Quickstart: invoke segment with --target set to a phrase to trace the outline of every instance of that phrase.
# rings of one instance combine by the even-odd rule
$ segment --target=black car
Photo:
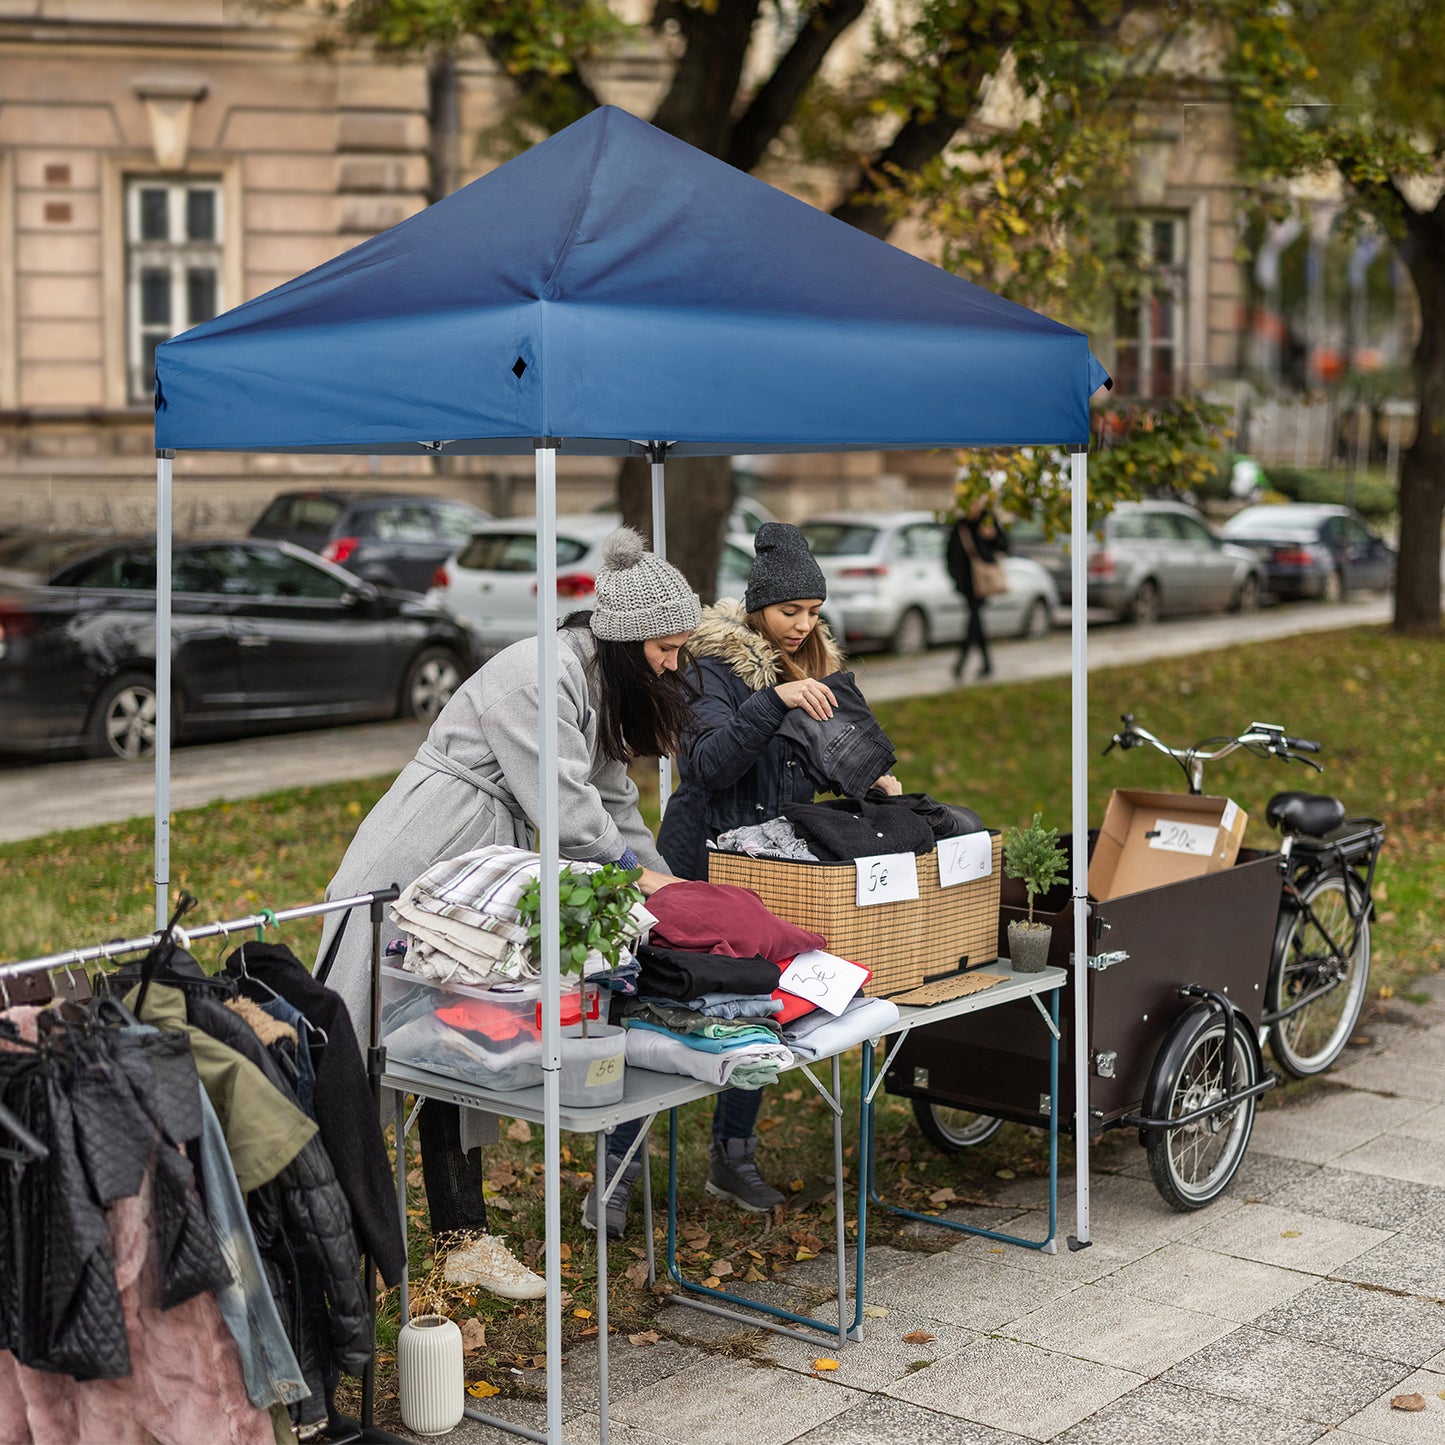
[[[379,585],[425,593],[438,566],[464,543],[478,524],[491,519],[490,514],[455,500],[421,495],[333,490],[304,490],[278,493],[249,532],[254,537],[286,540]]]
[[[1388,590],[1394,582],[1395,550],[1366,526],[1357,513],[1341,504],[1293,504],[1250,505],[1230,518],[1221,529],[1227,540],[1254,550],[1264,563],[1267,589],[1278,598],[1319,598],[1329,601],[1338,600],[1351,590]]]
[[[183,542],[174,547],[172,578],[173,737],[177,740],[391,717],[433,718],[480,659],[473,632],[448,612],[411,594],[377,587],[290,544],[245,540]],[[91,756],[142,757],[153,755],[155,739],[156,550],[153,538],[19,535],[0,542],[0,751],[37,755],[79,750]]]

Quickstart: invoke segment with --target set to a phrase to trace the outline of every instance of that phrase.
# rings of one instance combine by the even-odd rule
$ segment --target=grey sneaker
[[[765,1213],[785,1203],[785,1196],[765,1182],[753,1161],[758,1139],[754,1136],[743,1139],[713,1139],[710,1148],[709,1175],[705,1186],[707,1193],[718,1198],[728,1200],[748,1212]]]
[[[625,1168],[608,1201],[606,1211],[607,1235],[609,1239],[620,1239],[625,1232],[629,1207],[634,1187],[642,1172],[642,1159],[636,1156]],[[582,1205],[582,1218],[586,1227],[595,1230],[597,1226],[595,1188],[588,1190]],[[607,1182],[610,1186],[615,1176],[615,1161],[609,1157]]]

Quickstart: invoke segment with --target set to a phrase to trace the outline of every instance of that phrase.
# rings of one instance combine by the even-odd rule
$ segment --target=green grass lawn
[[[1249,843],[1268,845],[1263,803],[1285,786],[1338,792],[1353,812],[1381,816],[1390,830],[1377,877],[1373,972],[1375,995],[1409,997],[1410,979],[1441,969],[1445,945],[1445,672],[1439,647],[1370,628],[1244,645],[1230,650],[1092,674],[1089,681],[1090,818],[1097,821],[1114,786],[1184,790],[1178,768],[1152,752],[1100,754],[1122,712],[1176,745],[1239,730],[1258,718],[1323,742],[1324,776],[1242,755],[1206,773],[1207,791],[1232,797],[1250,813]],[[907,788],[971,806],[993,827],[1024,823],[1034,811],[1068,831],[1070,697],[1067,679],[960,691],[879,706],[878,714],[900,753],[896,772]],[[172,830],[173,882],[200,897],[199,922],[318,899],[356,825],[390,780],[296,790],[175,815]],[[703,1192],[709,1108],[683,1111],[681,1218],[687,1269],[721,1279],[781,1278],[832,1239],[831,1138],[824,1105],[810,1088],[785,1082],[767,1093],[760,1164],[795,1200],[782,1221],[739,1216],[708,1202]],[[151,826],[139,820],[0,847],[0,935],[11,958],[147,932],[152,923]],[[1004,1179],[1044,1170],[1047,1144],[1041,1131],[1011,1126],[965,1158],[941,1158],[918,1135],[907,1104],[881,1095],[879,1122],[880,1165],[893,1196],[925,1209],[990,1197]],[[487,1326],[488,1346],[468,1357],[470,1375],[515,1391],[543,1349],[541,1309],[480,1296],[445,1301],[454,1314],[478,1314]],[[495,1218],[521,1252],[537,1258],[542,1230],[539,1132],[522,1128],[486,1154]],[[569,1338],[595,1330],[595,1258],[576,1206],[590,1178],[584,1140],[567,1139],[563,1167]],[[637,1225],[614,1255],[613,1325],[624,1332],[667,1327],[668,1314],[639,1283]],[[869,1237],[920,1249],[938,1247],[875,1211]],[[320,925],[288,926],[282,938],[309,961]],[[1133,1156],[1133,1143],[1111,1135],[1098,1167]],[[638,769],[650,820],[655,823],[655,769]],[[413,1231],[414,1263],[421,1274],[430,1266],[424,1227]],[[416,1160],[410,1157],[414,1211],[425,1224]],[[395,1297],[385,1304],[384,1353],[395,1330]],[[857,1055],[847,1063],[847,1089],[856,1097]],[[1277,1108],[1284,1089],[1265,1099]]]

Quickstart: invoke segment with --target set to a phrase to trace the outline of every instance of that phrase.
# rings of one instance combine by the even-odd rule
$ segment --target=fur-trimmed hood
[[[686,644],[694,656],[715,658],[726,664],[750,690],[756,692],[776,684],[780,674],[780,654],[771,643],[747,625],[745,611],[741,602],[733,599],[722,599],[702,611],[701,620]],[[820,619],[818,625],[826,648],[829,674],[845,667],[845,660],[826,623]]]

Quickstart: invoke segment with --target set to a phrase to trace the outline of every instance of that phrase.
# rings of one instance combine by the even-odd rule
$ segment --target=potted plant
[[[559,875],[559,964],[564,971],[574,970],[583,977],[580,1023],[562,1026],[560,1094],[564,1105],[587,1106],[614,1103],[623,1096],[625,1031],[601,1021],[589,1025],[586,1003],[585,973],[589,960],[615,968],[624,945],[641,932],[636,915],[642,904],[642,894],[636,883],[642,871],[609,863],[593,870],[562,866]],[[533,880],[523,891],[518,906],[528,939],[528,950],[534,962],[541,961],[540,880]]]
[[[1016,972],[1036,972],[1046,967],[1052,936],[1052,925],[1034,920],[1034,899],[1067,877],[1068,855],[1058,843],[1057,829],[1043,826],[1040,813],[1035,813],[1029,827],[1006,829],[1004,840],[1004,871],[1007,876],[1023,881],[1029,910],[1027,920],[1011,920],[1007,930],[1011,965]]]

